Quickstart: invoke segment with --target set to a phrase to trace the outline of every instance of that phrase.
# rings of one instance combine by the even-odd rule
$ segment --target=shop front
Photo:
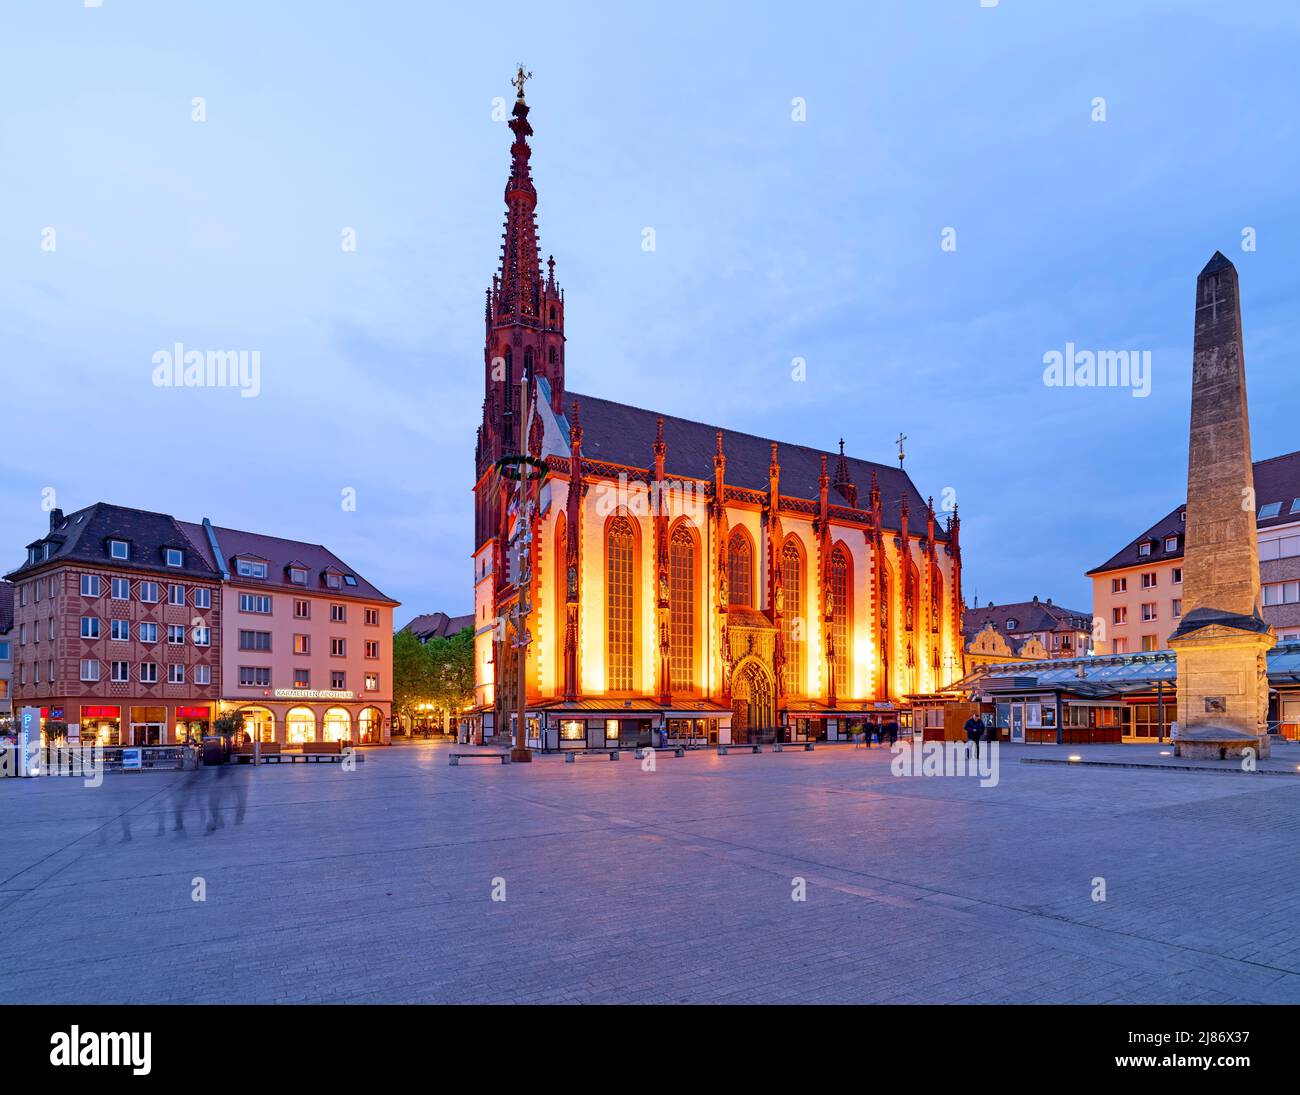
[[[178,744],[199,744],[204,737],[212,735],[212,708],[208,705],[178,706],[174,709],[174,717],[172,742]]]
[[[226,709],[237,710],[243,719],[243,728],[250,742],[276,743],[289,748],[317,742],[335,742],[365,745],[383,745],[389,742],[390,722],[385,705],[339,702],[326,699],[321,702],[267,701],[244,704],[228,703]]]

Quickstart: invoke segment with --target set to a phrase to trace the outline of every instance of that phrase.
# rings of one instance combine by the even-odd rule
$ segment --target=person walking
[[[967,735],[968,745],[973,742],[977,759],[980,757],[980,744],[984,731],[984,723],[978,715],[972,714],[964,726]]]

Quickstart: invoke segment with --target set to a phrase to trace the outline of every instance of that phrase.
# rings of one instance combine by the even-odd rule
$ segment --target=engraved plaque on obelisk
[[[1183,588],[1183,616],[1169,644],[1177,653],[1178,755],[1228,758],[1254,749],[1256,756],[1268,756],[1266,652],[1277,642],[1273,629],[1261,619],[1256,517],[1237,271],[1230,261],[1217,251],[1197,278]]]

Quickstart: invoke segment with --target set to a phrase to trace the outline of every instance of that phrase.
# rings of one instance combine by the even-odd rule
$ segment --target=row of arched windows
[[[619,514],[606,523],[605,546],[606,689],[612,693],[632,692],[637,688],[636,595],[638,576],[638,532],[630,518]],[[697,542],[690,531],[679,523],[670,535],[668,550],[669,574],[669,662],[671,687],[675,691],[688,691],[695,686],[700,603]],[[787,694],[802,695],[806,691],[807,575],[804,555],[794,538],[788,539],[781,553],[782,624],[785,653],[785,687]],[[830,630],[838,690],[847,691],[850,686],[850,621],[852,617],[852,583],[850,558],[843,545],[835,545],[831,560],[829,594]],[[736,529],[728,542],[727,567],[731,604],[753,608],[755,587],[753,543],[745,532]],[[557,589],[563,589],[566,532],[562,518],[556,533]]]

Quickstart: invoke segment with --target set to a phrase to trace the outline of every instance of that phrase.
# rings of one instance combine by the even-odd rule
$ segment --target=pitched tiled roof
[[[194,550],[194,546],[172,516],[99,502],[63,517],[59,510],[52,511],[50,532],[29,546],[52,544],[55,548],[49,559],[42,558],[34,563],[25,562],[11,573],[9,577],[21,577],[46,567],[72,561],[97,563],[123,569],[165,574],[210,578],[219,577],[204,554]],[[128,541],[130,556],[127,560],[112,559],[109,548],[110,538]],[[185,553],[182,567],[166,566],[164,554],[165,548],[179,548]]]
[[[659,413],[591,396],[565,391],[563,412],[570,416],[574,399],[578,402],[583,435],[583,457],[638,468],[651,467]],[[878,476],[885,527],[898,529],[902,498],[908,497],[910,532],[924,532],[926,502],[903,469],[846,456],[846,462],[858,494],[858,509],[868,508],[872,471]],[[711,480],[719,427],[663,414],[666,476]],[[723,451],[726,457],[725,482],[729,485],[767,492],[772,440],[723,428]],[[818,500],[822,455],[827,458],[828,474],[834,477],[839,453],[780,442],[777,457],[780,468],[780,492],[785,496]],[[828,493],[831,506],[850,505],[835,487],[833,480]],[[947,539],[941,518],[936,518],[936,539]]]
[[[288,590],[304,590],[315,593],[326,592],[333,597],[345,597],[397,604],[350,568],[337,556],[321,545],[211,525],[223,560],[213,559],[208,535],[203,525],[189,522],[177,522],[193,543],[202,545],[206,557],[229,572],[232,579]],[[233,559],[242,556],[267,561],[267,579],[238,579],[234,572]],[[328,569],[356,579],[354,586],[345,581],[337,588],[326,586],[320,575]],[[308,571],[306,585],[290,582],[288,568],[291,562],[305,567]]]
[[[1083,612],[1045,601],[1033,601],[991,605],[966,609],[963,615],[963,633],[967,640],[972,639],[991,622],[999,633],[1016,635],[1029,632],[1052,631],[1061,626],[1084,630],[1091,626],[1091,612]],[[1008,620],[1014,620],[1016,626],[1011,629],[1006,628]]]
[[[14,587],[10,582],[0,581],[0,634],[6,633],[11,630],[13,625]]]
[[[1253,463],[1253,472],[1257,512],[1271,503],[1279,503],[1279,512],[1275,516],[1257,519],[1257,528],[1262,529],[1300,522],[1300,451]],[[1187,505],[1183,503],[1134,539],[1104,563],[1085,572],[1090,575],[1183,557],[1185,525],[1182,515]],[[1164,543],[1166,536],[1175,534],[1179,537],[1176,549],[1167,552]],[[1153,541],[1150,555],[1139,555],[1139,545],[1148,540]]]
[[[429,614],[423,614],[415,617],[401,629],[412,634],[423,642],[435,637],[446,638],[457,634],[466,627],[474,627],[474,614],[461,615],[453,617],[439,611]]]

